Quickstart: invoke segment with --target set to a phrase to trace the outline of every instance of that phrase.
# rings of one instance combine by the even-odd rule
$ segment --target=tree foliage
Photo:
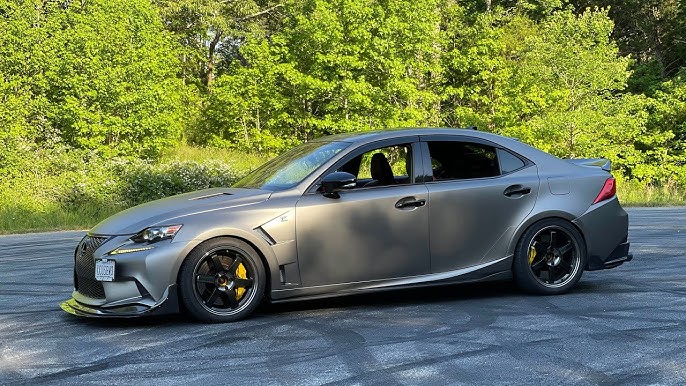
[[[277,149],[297,141],[304,141],[324,134],[395,126],[439,124],[438,99],[432,88],[440,71],[438,46],[434,44],[438,37],[440,22],[438,2],[374,1],[351,0],[339,1],[308,0],[288,2],[283,9],[282,27],[269,36],[251,35],[246,43],[240,47],[239,54],[243,61],[237,61],[218,78],[209,97],[202,133],[211,135],[208,140],[229,142],[241,146],[257,144],[260,149],[273,146]]]
[[[21,161],[37,150],[56,153],[77,150],[106,157],[119,155],[155,157],[163,148],[175,145],[181,139],[196,144],[272,153],[325,134],[403,126],[477,126],[483,130],[513,136],[562,157],[606,157],[612,160],[621,177],[646,182],[685,181],[683,161],[686,136],[686,90],[684,74],[686,51],[686,9],[683,1],[507,0],[231,0],[85,0],[68,2],[44,0],[0,0],[0,174],[19,174]]]
[[[163,27],[156,9],[144,0],[62,2],[28,0],[0,2],[0,94],[3,101],[0,113],[2,124],[0,139],[6,145],[0,156],[5,170],[29,149],[62,146],[92,150],[107,156],[116,155],[154,156],[163,148],[174,143],[182,128],[179,122],[182,109],[180,81],[176,76],[178,65],[175,47]]]

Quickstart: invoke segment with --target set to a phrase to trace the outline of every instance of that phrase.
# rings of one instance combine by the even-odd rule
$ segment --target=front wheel
[[[579,231],[570,223],[561,219],[548,219],[537,222],[528,228],[519,241],[515,253],[513,267],[513,273],[515,281],[520,288],[528,292],[549,295],[564,293],[571,289],[581,278],[586,262],[586,245]]]
[[[217,238],[202,243],[189,254],[182,265],[179,274],[179,289],[181,299],[187,311],[196,319],[207,322],[228,322],[242,319],[251,313],[259,304],[263,297],[266,285],[266,276],[264,267],[258,254],[252,247],[243,241],[231,238]]]

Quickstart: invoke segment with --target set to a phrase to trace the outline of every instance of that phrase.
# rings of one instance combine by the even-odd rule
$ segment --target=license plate
[[[105,260],[96,260],[95,269],[95,279],[98,281],[113,281],[115,273],[115,260],[109,260],[103,259]]]

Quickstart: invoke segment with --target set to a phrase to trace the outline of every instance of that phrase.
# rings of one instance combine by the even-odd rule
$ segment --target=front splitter
[[[165,299],[156,305],[152,306],[141,304],[133,304],[113,307],[93,306],[82,303],[73,298],[61,303],[60,307],[63,311],[76,316],[98,318],[127,318],[138,317],[148,315],[159,315],[175,313],[179,311],[178,299],[175,285],[171,285],[168,289],[167,296]]]

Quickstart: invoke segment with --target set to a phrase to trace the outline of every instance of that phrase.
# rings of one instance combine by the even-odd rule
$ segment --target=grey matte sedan
[[[62,309],[77,316],[124,317],[183,311],[204,322],[236,321],[249,315],[266,297],[271,303],[408,287],[511,278],[526,292],[549,295],[567,292],[579,281],[584,270],[611,269],[629,260],[628,217],[617,199],[609,161],[602,159],[560,159],[513,139],[469,129],[406,129],[330,136],[302,144],[263,165],[230,188],[214,188],[166,198],[128,209],[98,224],[80,242],[75,252],[73,297],[61,304]]]

